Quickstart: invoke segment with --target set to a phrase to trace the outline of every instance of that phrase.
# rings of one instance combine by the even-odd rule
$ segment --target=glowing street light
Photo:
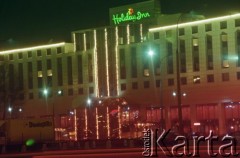
[[[11,114],[12,111],[12,107],[9,107],[8,110]]]
[[[154,54],[155,53],[151,50],[149,50],[148,54],[151,58]]]
[[[43,93],[46,97],[48,95],[48,91],[49,90],[45,89],[44,88]]]
[[[62,95],[62,90],[58,90],[57,94],[60,95]]]
[[[87,103],[89,107],[91,103],[91,99],[89,98],[88,97],[87,102]]]

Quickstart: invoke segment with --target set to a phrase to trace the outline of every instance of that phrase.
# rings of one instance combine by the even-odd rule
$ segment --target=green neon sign
[[[112,21],[113,20],[115,25],[118,24],[123,23],[121,22],[133,21],[133,22],[148,18],[150,17],[150,13],[148,12],[141,12],[139,11],[134,14],[134,10],[131,8],[129,8],[127,13],[123,14],[125,13],[119,14],[121,15],[117,14],[113,15]]]

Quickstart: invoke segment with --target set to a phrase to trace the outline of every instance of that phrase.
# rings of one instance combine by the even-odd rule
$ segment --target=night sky
[[[108,14],[109,8],[138,2],[147,1],[145,0],[0,0],[0,50],[12,47],[18,47],[57,42],[63,41],[70,42],[71,40],[71,31],[101,26],[108,25]],[[171,13],[195,11],[200,14],[204,14],[215,15],[212,13],[218,14],[218,12],[227,13],[229,14],[236,11],[240,12],[240,0],[168,0],[162,0],[161,4],[163,13]]]

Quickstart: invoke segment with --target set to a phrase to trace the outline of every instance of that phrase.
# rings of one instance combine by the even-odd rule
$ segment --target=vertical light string
[[[76,52],[76,36],[74,32],[73,34],[73,38],[74,48],[74,52]]]
[[[130,28],[129,23],[126,28],[127,30],[127,44],[130,44]]]
[[[108,33],[106,27],[104,31],[105,31],[105,51],[106,55],[105,53],[106,57],[106,60],[105,58],[106,62],[106,76],[107,90],[107,96],[109,97],[110,96],[110,92],[109,79],[109,66],[108,51]]]
[[[96,30],[94,30],[94,71],[95,83],[95,87],[96,97],[99,97],[99,92],[98,77],[98,65],[97,50],[97,37]]]
[[[121,108],[122,107],[118,106],[118,126],[119,132],[118,130],[119,135],[119,139],[121,139],[122,135],[121,130]]]
[[[143,27],[141,23],[140,25],[140,34],[141,42],[143,42]]]
[[[84,33],[83,36],[84,47],[84,51],[86,51],[86,33]]]
[[[117,96],[121,93],[118,92],[120,91],[119,86],[119,57],[118,50],[118,46],[119,42],[118,44],[119,40],[118,31],[118,27],[115,27],[115,32],[116,40],[115,51],[116,55],[115,53],[116,60],[115,58],[116,62],[116,72],[115,70],[116,74],[116,82]]]
[[[87,108],[85,108],[85,133],[86,131],[85,136],[86,140],[88,137],[88,119],[87,112]]]
[[[75,135],[75,139],[73,140],[77,141],[77,113],[75,108],[74,110],[74,127]]]
[[[95,110],[96,112],[96,139],[99,139],[99,125],[98,122],[99,124],[98,119],[98,110],[97,106]]]
[[[110,125],[109,112],[109,108],[107,106],[107,132],[108,140],[110,137]]]

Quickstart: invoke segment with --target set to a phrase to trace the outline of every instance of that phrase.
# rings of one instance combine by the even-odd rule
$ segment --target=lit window
[[[193,46],[198,46],[198,40],[199,39],[195,38],[191,41],[193,42]]]
[[[43,76],[43,75],[42,71],[38,71],[38,77],[42,78]]]
[[[225,68],[229,68],[229,61],[227,60],[223,60],[222,67]]]
[[[193,79],[193,83],[196,84],[200,83],[200,76],[194,76]]]
[[[149,69],[144,69],[144,76],[149,77],[150,75]]]
[[[47,76],[52,76],[52,70],[47,70]]]

